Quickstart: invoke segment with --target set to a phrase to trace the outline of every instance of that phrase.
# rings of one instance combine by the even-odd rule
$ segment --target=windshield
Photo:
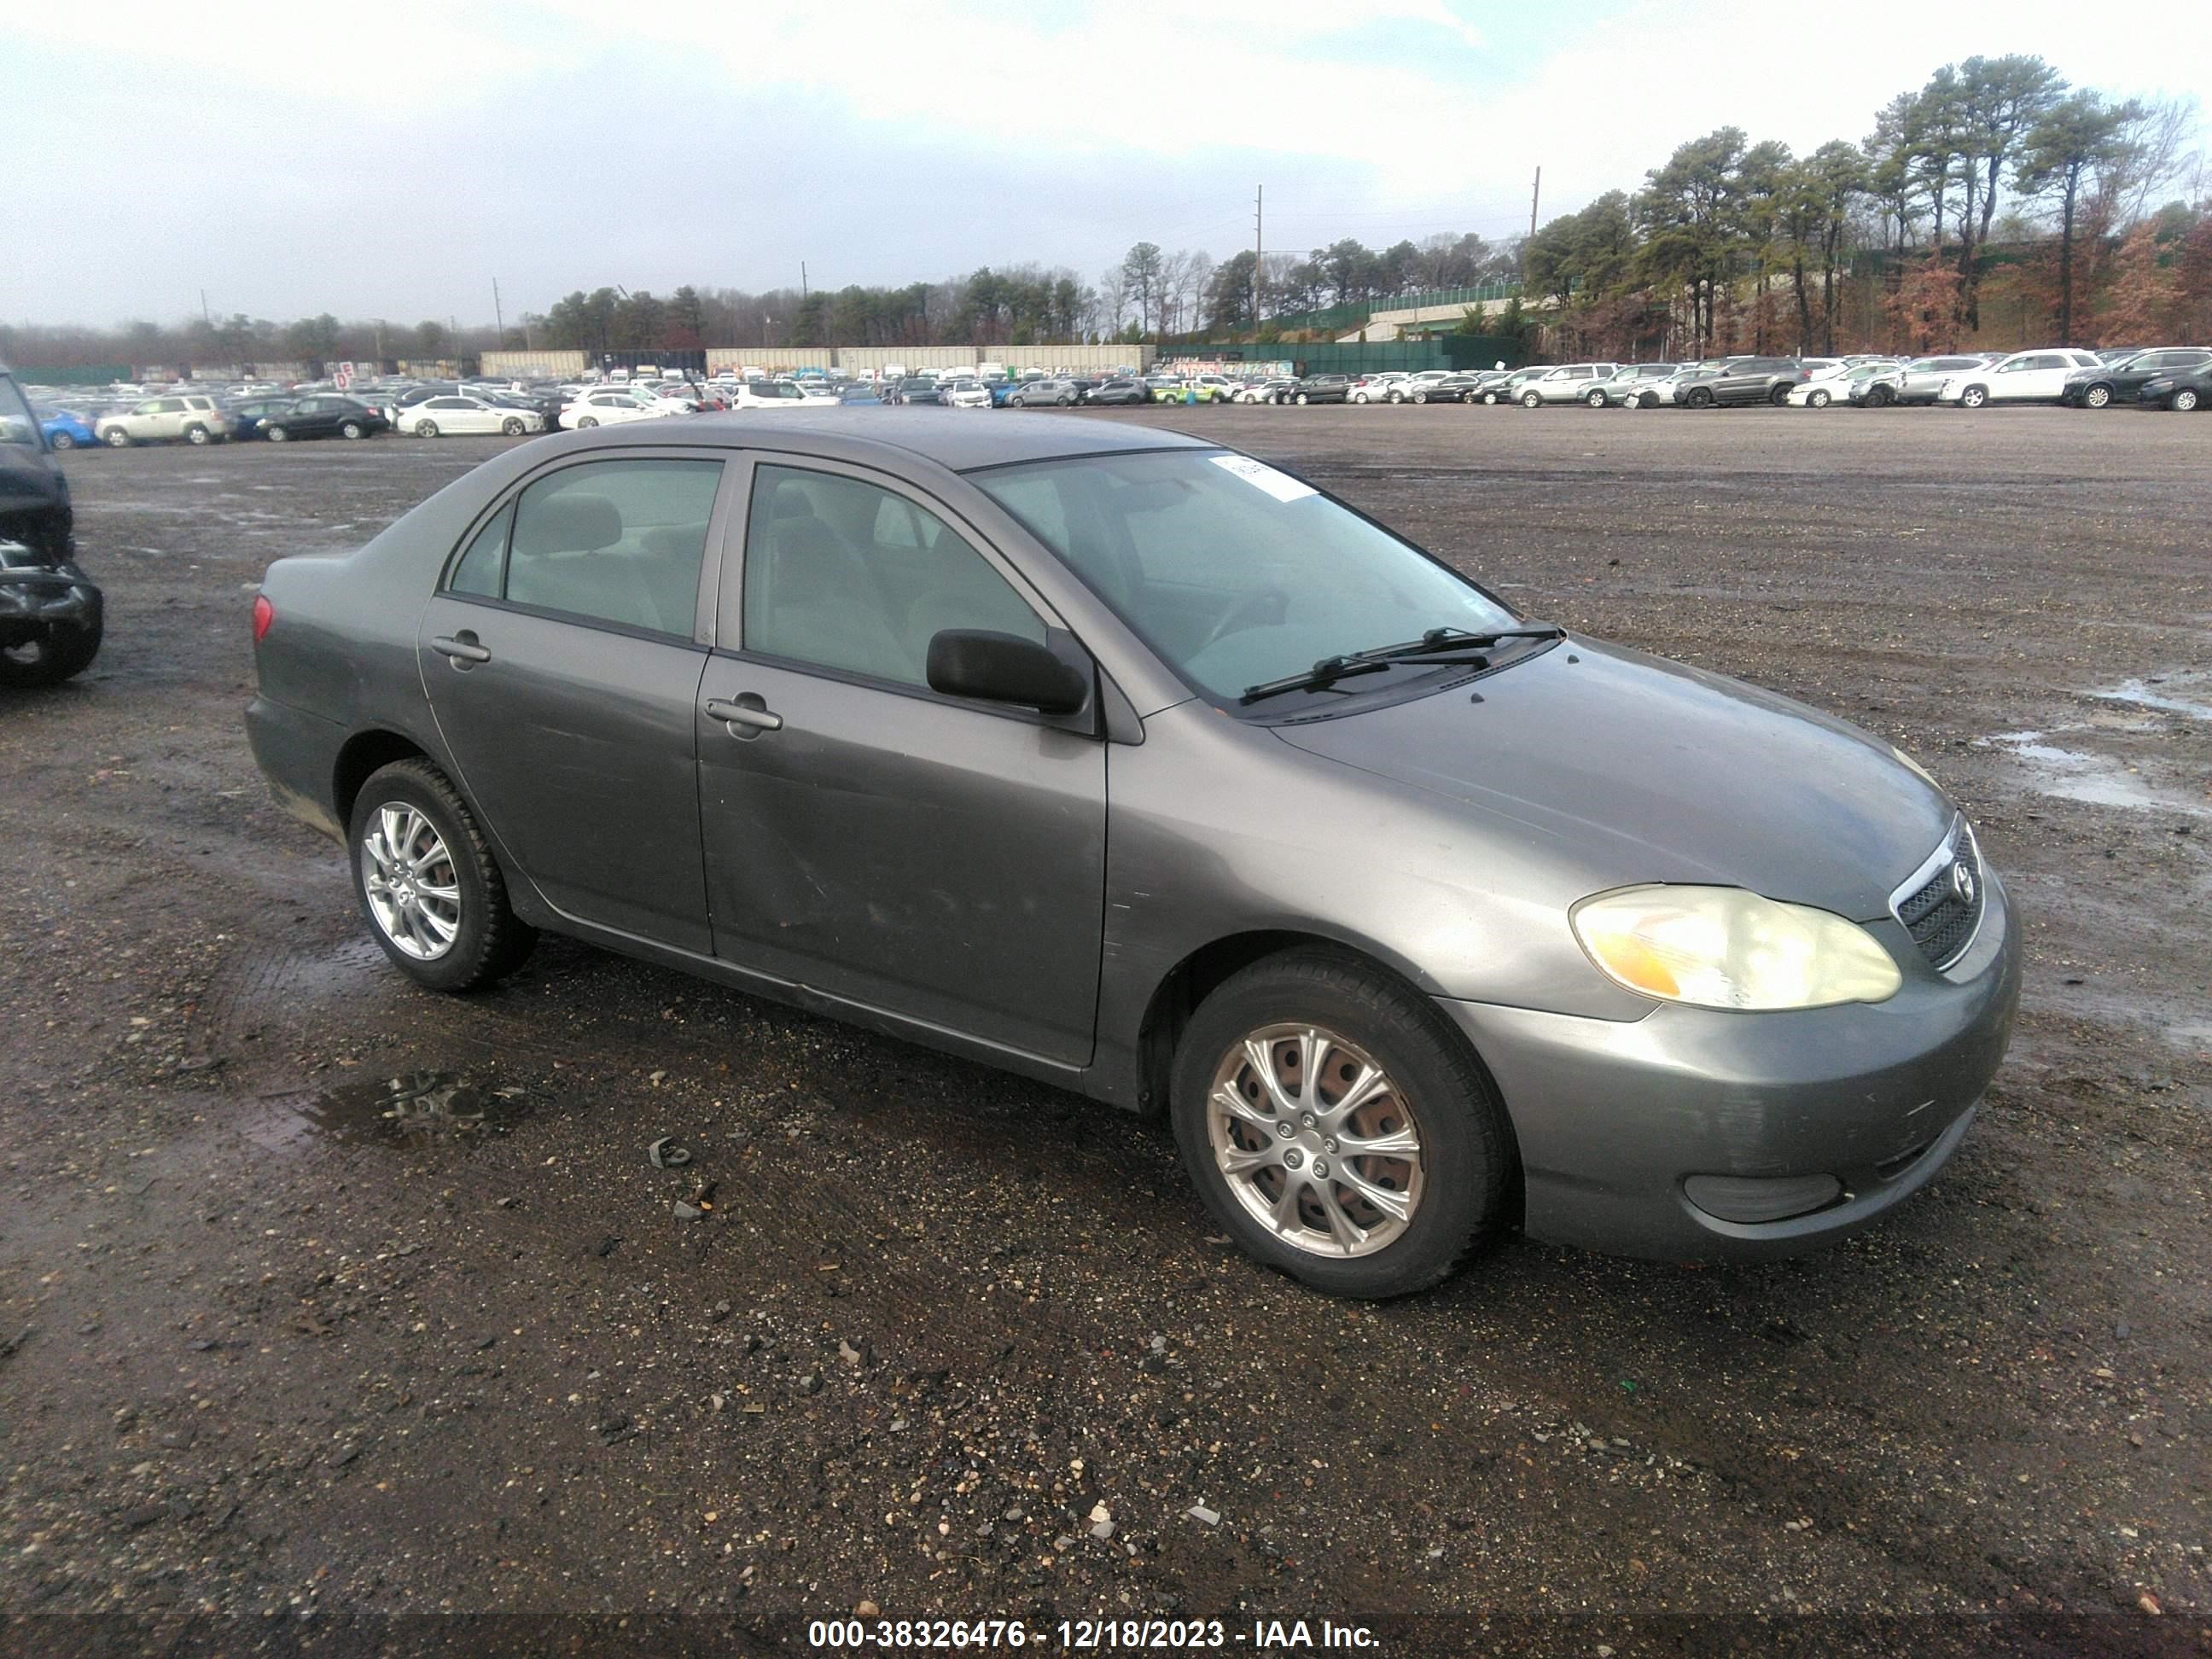
[[[1191,684],[1225,702],[1257,684],[1302,672],[1322,659],[1417,639],[1436,628],[1484,632],[1512,626],[1516,619],[1502,604],[1402,539],[1287,475],[1241,455],[1174,451],[1062,459],[993,469],[970,475],[974,482],[1068,564],[1164,659]]]
[[[21,393],[12,380],[0,376],[0,443],[43,450],[44,443],[40,426]]]

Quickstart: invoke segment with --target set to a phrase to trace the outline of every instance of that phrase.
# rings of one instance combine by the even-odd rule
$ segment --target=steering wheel
[[[1279,586],[1270,586],[1252,590],[1234,602],[1197,647],[1202,651],[1231,634],[1271,621],[1279,623],[1286,617],[1291,597]],[[1272,605],[1274,611],[1272,617],[1255,614]]]

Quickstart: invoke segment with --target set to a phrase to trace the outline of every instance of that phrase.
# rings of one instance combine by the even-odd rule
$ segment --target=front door
[[[722,460],[645,455],[586,461],[538,477],[481,526],[424,614],[417,642],[422,674],[438,725],[467,791],[495,833],[551,904],[582,921],[703,954],[712,951],[696,805],[696,703],[708,652],[696,635],[702,561],[725,467]]]
[[[924,672],[928,641],[941,629],[985,628],[1044,641],[1047,623],[998,563],[906,487],[858,469],[757,465],[744,538],[742,594],[725,584],[716,650],[699,691],[699,805],[716,952],[737,964],[860,1004],[1072,1066],[1091,1058],[1100,963],[1105,824],[1105,744],[1018,710],[967,702],[929,691]]]

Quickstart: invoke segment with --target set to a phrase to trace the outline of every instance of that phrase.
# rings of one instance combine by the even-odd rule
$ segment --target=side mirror
[[[927,652],[927,678],[931,689],[942,694],[1030,707],[1048,715],[1070,715],[1081,708],[1091,693],[1085,677],[1042,644],[1017,635],[981,629],[946,629],[933,635]]]

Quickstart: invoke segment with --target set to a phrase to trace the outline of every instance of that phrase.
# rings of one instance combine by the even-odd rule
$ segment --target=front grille
[[[1941,970],[1962,956],[1978,930],[1986,901],[1984,875],[1971,830],[1962,817],[1955,825],[1940,862],[1922,883],[1894,901],[1894,912],[1928,961]],[[1960,892],[1960,870],[1967,876],[1968,894]]]

